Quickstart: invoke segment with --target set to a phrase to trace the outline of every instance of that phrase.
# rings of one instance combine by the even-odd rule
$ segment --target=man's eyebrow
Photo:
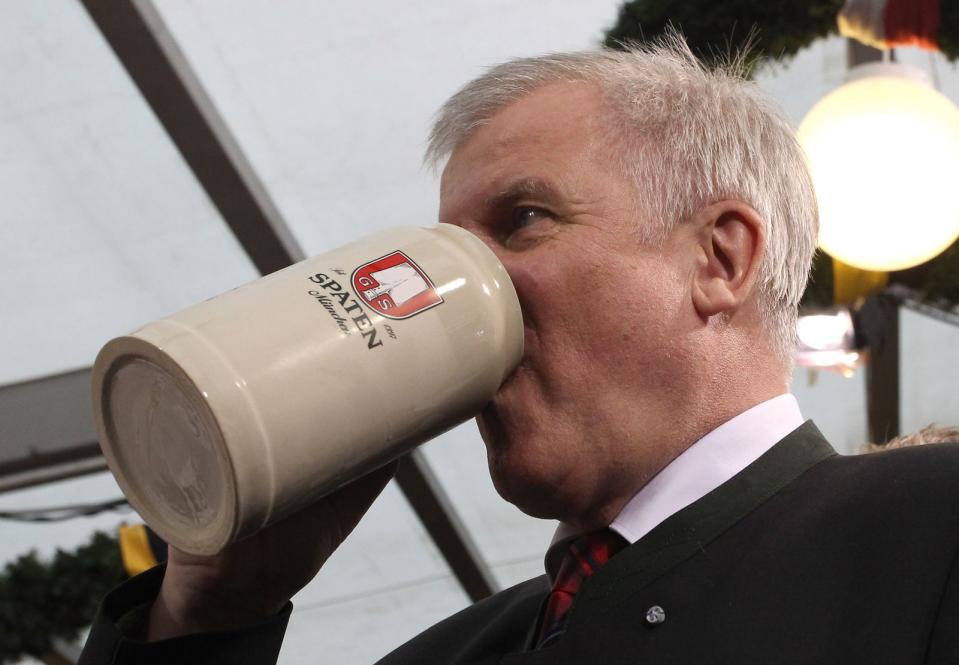
[[[511,183],[499,192],[485,199],[484,203],[487,208],[495,208],[525,197],[542,198],[553,198],[557,195],[557,191],[551,184],[544,180],[536,178],[528,178]]]

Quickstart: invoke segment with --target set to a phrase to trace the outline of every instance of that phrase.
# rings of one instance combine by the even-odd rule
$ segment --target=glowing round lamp
[[[959,110],[950,100],[935,90],[922,70],[894,63],[872,63],[851,69],[846,83],[822,99],[802,121],[797,135],[807,154],[820,208],[820,247],[841,261],[865,270],[882,271],[900,270],[927,261],[947,248],[959,235]]]

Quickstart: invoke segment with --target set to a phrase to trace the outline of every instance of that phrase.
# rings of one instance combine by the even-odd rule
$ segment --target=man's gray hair
[[[563,82],[579,82],[596,85],[610,114],[610,141],[625,173],[634,181],[640,205],[653,222],[642,234],[647,242],[661,242],[676,225],[705,206],[722,199],[736,199],[750,204],[766,224],[766,251],[760,267],[760,306],[775,349],[787,364],[793,359],[798,305],[806,285],[818,234],[818,213],[812,182],[791,125],[780,109],[752,82],[744,77],[744,56],[734,57],[720,67],[708,68],[695,57],[681,37],[673,35],[658,42],[622,50],[597,50],[519,59],[495,66],[453,95],[439,111],[429,139],[426,160],[435,166],[447,157],[479,127],[489,122],[498,111],[544,85]]]

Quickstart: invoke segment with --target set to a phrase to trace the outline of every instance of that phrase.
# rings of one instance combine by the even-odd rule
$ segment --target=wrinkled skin
[[[658,247],[643,242],[641,226],[649,223],[630,184],[611,162],[599,128],[605,117],[591,86],[555,83],[506,108],[454,152],[442,179],[440,220],[464,227],[482,238],[496,252],[512,278],[523,307],[527,348],[521,367],[479,418],[496,489],[529,514],[591,526],[607,522],[640,486],[675,455],[675,410],[689,352],[685,339],[702,325],[689,299],[694,244],[684,228]]]

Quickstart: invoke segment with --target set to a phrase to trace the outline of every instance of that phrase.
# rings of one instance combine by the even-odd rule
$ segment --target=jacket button
[[[645,620],[647,624],[656,625],[665,622],[666,616],[664,609],[660,605],[655,605],[646,610]]]

